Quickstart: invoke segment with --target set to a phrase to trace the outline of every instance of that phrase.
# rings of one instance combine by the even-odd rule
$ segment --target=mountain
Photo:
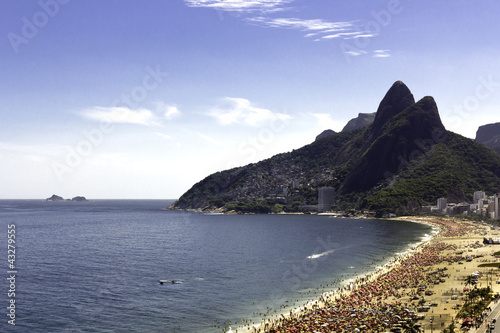
[[[376,113],[359,113],[357,117],[350,120],[342,130],[342,132],[344,132],[354,130],[365,127],[369,125],[374,121]]]
[[[432,97],[426,97],[403,110],[390,110],[397,112],[382,125],[378,126],[377,119],[367,131],[365,135],[369,138],[361,150],[362,154],[355,154],[356,158],[353,162],[353,168],[340,188],[341,193],[367,191],[389,175],[397,173],[404,167],[406,163],[436,143],[436,137],[446,138],[446,131],[440,120],[436,105]],[[390,109],[379,109],[380,115]]]
[[[491,124],[480,126],[476,134],[476,141],[482,143],[488,147],[494,150],[500,154],[500,123]]]
[[[328,129],[326,130],[325,130],[321,133],[315,138],[315,141],[319,140],[323,138],[331,135],[336,134],[336,132],[332,130]]]
[[[472,201],[472,193],[479,190],[492,194],[500,191],[500,155],[481,144],[446,130],[440,119],[437,104],[429,95],[416,102],[409,88],[402,81],[397,81],[390,88],[380,103],[373,121],[370,125],[354,130],[331,134],[318,139],[312,143],[294,151],[277,155],[261,162],[212,174],[196,184],[169,208],[176,209],[207,209],[211,210],[264,213],[284,211],[300,211],[307,205],[315,205],[318,201],[318,188],[326,186],[333,187],[337,194],[336,209],[363,209],[376,211],[379,215],[389,212],[407,214],[419,209],[423,205],[434,204],[439,197],[447,197],[450,203],[463,200]]]
[[[376,113],[359,113],[357,117],[350,120],[342,130],[342,132],[345,132],[354,130],[359,129],[365,127],[369,125],[374,121]],[[330,129],[328,129],[319,134],[316,138],[316,141],[328,136],[335,134],[336,134],[336,132]]]

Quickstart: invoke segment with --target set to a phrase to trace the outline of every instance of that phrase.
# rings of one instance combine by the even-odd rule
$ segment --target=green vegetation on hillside
[[[409,165],[408,169],[401,174],[399,180],[393,185],[382,189],[369,196],[362,202],[361,206],[368,209],[378,211],[396,211],[400,214],[413,213],[419,206],[435,204],[438,198],[445,197],[461,201],[471,202],[474,191],[482,190],[490,194],[498,193],[500,186],[500,156],[482,145],[456,134],[448,132],[449,136],[447,142],[435,145],[426,153],[424,157]]]
[[[340,210],[364,210],[375,211],[378,217],[388,213],[395,213],[399,215],[414,214],[424,205],[433,205],[439,197],[445,197],[450,202],[471,202],[473,193],[482,190],[491,195],[500,191],[500,155],[481,144],[445,130],[440,118],[436,103],[432,97],[427,96],[416,102],[408,88],[399,80],[389,90],[380,104],[372,124],[360,129],[327,135],[299,149],[276,155],[260,162],[212,174],[193,186],[174,204],[172,208],[217,209],[248,213],[270,213],[300,211],[308,206],[317,205],[319,188],[326,186],[335,188],[337,201],[334,207]]]

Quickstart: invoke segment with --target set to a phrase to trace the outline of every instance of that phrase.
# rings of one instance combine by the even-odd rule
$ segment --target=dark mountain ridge
[[[332,130],[328,129],[326,130],[325,130],[316,137],[315,140],[318,140],[328,136],[336,134],[336,132]]]
[[[373,113],[359,113],[357,117],[350,120],[345,126],[342,130],[342,132],[344,132],[359,129],[365,127],[369,125],[374,121],[376,113],[375,112]]]
[[[304,206],[317,204],[318,187],[329,186],[335,188],[337,195],[336,209],[358,208],[403,214],[418,209],[421,205],[434,203],[438,197],[448,197],[452,200],[471,199],[473,192],[479,190],[491,192],[500,190],[500,156],[482,145],[453,133],[446,131],[440,119],[437,105],[432,97],[424,97],[416,103],[411,92],[403,82],[396,81],[380,102],[374,121],[369,125],[355,130],[331,134],[317,139],[312,143],[294,151],[277,155],[261,162],[212,174],[196,184],[170,207],[174,209],[187,209],[230,210],[265,213],[282,211],[300,211]]]
[[[432,145],[446,138],[446,131],[440,120],[436,105],[432,97],[426,97],[418,102],[394,114],[384,125],[377,127],[377,121],[366,131],[369,138],[355,157],[352,170],[340,188],[341,193],[367,191],[389,175],[398,173],[408,161],[412,160]]]
[[[481,143],[499,153],[500,153],[500,123],[495,123],[493,124],[489,124],[480,126],[476,134],[476,141]]]

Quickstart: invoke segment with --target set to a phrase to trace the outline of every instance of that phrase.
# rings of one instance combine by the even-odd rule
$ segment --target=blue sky
[[[429,1],[393,0],[377,1],[293,0],[171,0],[167,1],[91,0],[1,1],[0,40],[0,198],[46,198],[54,193],[66,197],[81,195],[91,198],[177,198],[196,182],[213,172],[257,161],[307,145],[324,129],[341,130],[346,122],[361,112],[374,112],[385,93],[395,80],[401,80],[408,85],[417,100],[427,95],[435,97],[444,124],[450,130],[473,139],[478,126],[499,121],[500,85],[499,3],[495,1]]]

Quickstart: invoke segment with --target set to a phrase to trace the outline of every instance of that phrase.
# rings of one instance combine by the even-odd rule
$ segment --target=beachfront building
[[[499,204],[500,194],[497,194],[493,196],[488,196],[484,191],[476,191],[473,196],[474,203],[471,204],[467,203],[448,203],[446,198],[439,198],[437,201],[437,206],[422,206],[422,211],[433,214],[436,213],[443,213],[451,215],[466,215],[473,214],[483,216],[495,220],[500,220]]]
[[[499,196],[497,193],[494,198],[494,211],[495,217],[494,215],[493,219],[498,221],[499,219]]]
[[[485,203],[485,199],[480,199],[478,202],[477,206],[477,210],[480,212],[482,212],[484,208],[485,204],[483,203]]]
[[[494,201],[490,201],[488,205],[488,213],[487,215],[489,218],[494,220],[495,218],[495,203]]]
[[[437,206],[422,206],[422,211],[433,214],[438,213],[443,213],[451,215],[468,215],[473,214],[499,221],[500,219],[499,204],[500,198],[500,194],[496,194],[491,196],[486,195],[486,193],[482,191],[476,191],[473,195],[474,203],[448,203],[446,198],[439,198],[437,201]]]
[[[476,191],[473,196],[473,203],[477,205],[478,203],[479,205],[480,200],[484,200],[486,196],[486,193],[482,191]]]
[[[324,212],[330,210],[331,210],[331,206],[335,204],[335,192],[334,188],[330,187],[323,187],[318,189],[318,212]]]
[[[468,215],[470,211],[471,207],[471,205],[467,203],[460,203],[458,204],[448,204],[446,209],[445,212],[450,215],[460,215],[460,214],[464,215]]]
[[[439,212],[446,213],[447,211],[447,199],[445,198],[439,198],[437,201],[437,207]]]

